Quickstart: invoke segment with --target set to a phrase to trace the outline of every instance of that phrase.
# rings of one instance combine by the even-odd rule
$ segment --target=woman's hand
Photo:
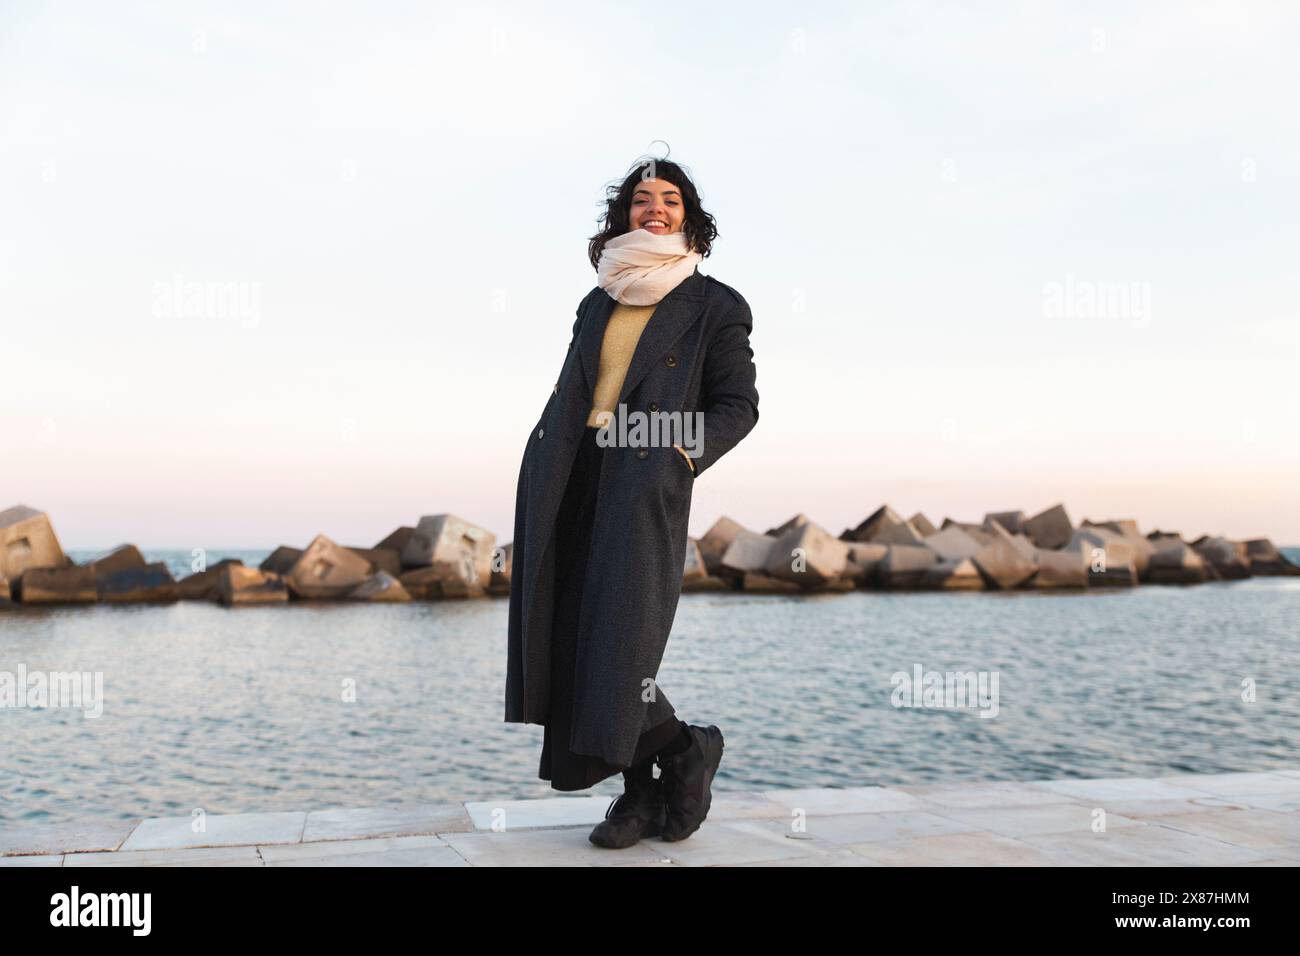
[[[694,461],[685,451],[681,446],[673,444],[673,447],[679,451],[686,460],[690,467],[693,475],[695,474],[696,469]]]

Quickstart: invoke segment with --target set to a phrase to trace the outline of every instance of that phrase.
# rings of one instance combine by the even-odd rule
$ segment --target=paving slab
[[[785,808],[789,811],[800,810],[810,816],[817,814],[838,814],[911,810],[924,810],[932,808],[919,798],[901,790],[876,786],[851,788],[807,788],[761,791],[764,798]]]
[[[25,828],[8,824],[0,830],[0,856],[19,855],[42,855],[75,851],[114,850],[120,847],[140,821],[128,820],[119,822],[93,822],[38,826]]]
[[[64,858],[64,867],[89,867],[112,866],[135,867],[186,866],[262,866],[263,862],[255,846],[234,846],[109,852],[77,853],[67,854]]]
[[[885,865],[845,848],[838,848],[818,856],[805,856],[727,864],[719,864],[723,866],[748,867],[879,867]]]
[[[783,860],[800,857],[822,857],[832,848],[804,835],[792,834],[772,825],[770,821],[753,820],[707,821],[686,840],[669,842],[651,838],[640,843],[655,850],[662,856],[686,866],[717,866],[750,862]]]
[[[1111,829],[1101,833],[1061,833],[1030,835],[1020,838],[1022,842],[1046,851],[1064,854],[1100,866],[1227,866],[1240,865],[1275,855],[1199,836],[1166,826],[1142,824],[1137,826]]]
[[[1200,774],[1183,774],[1156,778],[1161,782],[1176,786],[1186,786],[1224,796],[1272,794],[1288,794],[1300,798],[1300,779],[1280,773],[1263,772],[1258,773]]]
[[[1250,794],[1239,794],[1216,798],[1222,805],[1282,812],[1293,812],[1300,811],[1300,795],[1289,793],[1252,793]],[[1209,805],[1215,802],[1207,799],[1204,804]]]
[[[0,867],[62,867],[63,855],[59,854],[49,854],[47,855],[20,855],[0,857]]]
[[[155,849],[176,849],[192,847],[293,843],[301,841],[307,814],[303,811],[233,814],[227,815],[207,814],[204,819],[204,830],[194,831],[194,817],[149,818],[141,822],[119,848],[124,851]]]
[[[949,784],[945,785],[911,786],[897,788],[935,806],[957,808],[990,808],[1046,805],[1057,803],[1067,803],[1077,799],[1067,794],[1037,786],[1032,783],[988,783],[976,785]]]
[[[1203,797],[1190,799],[1114,800],[1097,801],[1096,806],[1105,810],[1108,816],[1113,814],[1132,820],[1147,822],[1156,817],[1171,816],[1186,813],[1200,813],[1210,810],[1246,809],[1245,804],[1216,797]]]
[[[1095,825],[1104,825],[1108,829],[1127,826],[1140,826],[1141,822],[1082,802],[1006,808],[946,808],[934,811],[939,815],[968,825],[971,829],[1012,837],[1048,833],[1091,833]]]
[[[759,819],[790,819],[792,812],[789,807],[773,801],[758,792],[717,792],[713,794],[708,820]]]
[[[657,860],[661,855],[650,841],[642,841],[626,849],[612,850],[595,846],[588,839],[591,826],[542,829],[519,829],[496,832],[485,831],[446,834],[440,837],[472,866],[608,866],[634,862]]]
[[[877,842],[972,831],[976,828],[966,823],[927,811],[887,811],[875,813],[810,815],[806,820],[806,833],[820,845],[828,845],[842,848],[854,843]],[[762,821],[763,826],[771,828],[771,832],[784,834],[792,831],[791,823],[783,821]]]
[[[849,849],[883,865],[896,866],[1075,866],[1090,865],[1085,861],[1053,848],[1037,847],[1016,839],[986,832],[964,832],[899,840],[851,844]]]
[[[269,866],[288,867],[466,867],[471,865],[448,846],[374,852],[362,852],[332,856],[326,859],[305,859],[266,864]]]
[[[1280,811],[1249,809],[1213,811],[1153,817],[1148,822],[1238,846],[1264,851],[1270,851],[1269,855],[1300,857],[1300,812]]]
[[[522,800],[470,801],[464,804],[475,829],[491,831],[573,826],[584,824],[593,826],[603,820],[611,802],[616,797],[590,796],[586,797],[563,797]]]
[[[464,804],[452,804],[398,804],[365,808],[315,811],[308,813],[302,840],[306,842],[421,835],[457,831],[469,832],[475,828]]]
[[[321,842],[263,846],[258,849],[267,866],[436,866],[463,867],[470,864],[439,836],[416,836],[325,841]]]
[[[1099,778],[1095,779],[1069,779],[1035,782],[1034,786],[1052,792],[1091,801],[1120,800],[1161,799],[1187,799],[1218,795],[1206,789],[1155,778]]]

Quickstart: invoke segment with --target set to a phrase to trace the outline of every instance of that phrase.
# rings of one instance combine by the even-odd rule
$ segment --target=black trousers
[[[596,443],[597,426],[587,426],[562,500],[555,526],[555,611],[552,628],[550,716],[546,723],[538,777],[551,782],[552,790],[569,791],[586,789],[628,768],[612,765],[598,757],[570,752],[568,747],[572,725],[578,621],[591,541],[603,448]],[[680,735],[681,721],[673,716],[643,733],[638,741],[632,765],[644,764]]]

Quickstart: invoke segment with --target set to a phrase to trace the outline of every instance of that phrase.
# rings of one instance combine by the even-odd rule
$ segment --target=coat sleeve
[[[756,371],[749,336],[752,331],[752,315],[748,303],[738,296],[736,303],[721,321],[706,350],[701,388],[703,411],[702,451],[694,460],[696,479],[737,444],[753,429],[758,419],[758,393],[756,389]]]

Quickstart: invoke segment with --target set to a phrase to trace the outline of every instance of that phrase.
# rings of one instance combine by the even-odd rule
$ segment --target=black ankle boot
[[[647,781],[640,775],[625,776],[625,792],[612,801],[606,812],[606,818],[589,833],[589,842],[605,848],[618,849],[630,847],[643,838],[657,836],[662,832],[666,814],[661,781],[652,777]]]
[[[711,783],[720,763],[723,750],[723,735],[717,726],[700,727],[691,725],[692,745],[684,751],[671,755],[661,754],[658,759],[666,811],[666,819],[660,838],[668,842],[683,840],[695,832],[706,818],[711,805]]]

